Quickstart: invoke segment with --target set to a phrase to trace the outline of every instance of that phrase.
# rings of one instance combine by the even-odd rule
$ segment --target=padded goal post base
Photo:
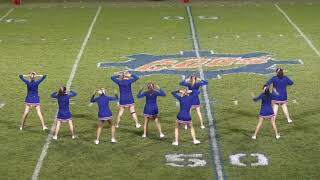
[[[12,3],[15,5],[21,5],[22,1],[23,0],[12,0]]]

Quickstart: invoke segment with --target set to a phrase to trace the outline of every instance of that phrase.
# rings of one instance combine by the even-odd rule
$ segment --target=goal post
[[[21,5],[22,1],[23,0],[11,0],[11,2],[15,5]]]

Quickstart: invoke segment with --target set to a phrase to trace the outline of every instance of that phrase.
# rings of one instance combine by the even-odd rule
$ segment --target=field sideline
[[[30,179],[34,174],[33,179],[208,179],[317,179],[320,175],[318,170],[320,166],[318,162],[320,145],[317,140],[320,134],[317,129],[319,125],[319,75],[320,24],[315,20],[320,17],[320,3],[312,0],[307,2],[293,1],[277,1],[273,2],[257,1],[193,1],[189,11],[187,7],[175,1],[139,2],[126,2],[114,1],[106,3],[90,2],[63,2],[47,3],[35,1],[16,8],[0,0],[0,73],[3,79],[0,83],[2,89],[0,95],[0,137],[1,153],[0,172],[2,179]],[[95,89],[105,86],[110,95],[117,91],[117,86],[109,79],[114,72],[124,70],[126,66],[106,67],[102,68],[101,64],[110,62],[121,63],[127,62],[129,56],[143,53],[154,56],[174,55],[187,57],[188,52],[200,62],[200,57],[223,54],[242,54],[258,52],[270,53],[274,61],[288,61],[297,63],[276,65],[285,68],[285,73],[294,80],[295,85],[289,88],[289,108],[294,124],[287,124],[281,110],[277,122],[281,137],[280,141],[275,139],[268,122],[264,122],[264,126],[255,142],[250,138],[256,125],[259,103],[252,103],[250,92],[260,93],[263,83],[273,75],[269,73],[261,75],[258,64],[254,72],[228,73],[217,76],[212,75],[213,71],[224,72],[207,66],[203,66],[203,76],[209,78],[209,85],[202,92],[202,96],[208,94],[208,99],[202,97],[202,112],[207,128],[201,131],[197,116],[192,112],[198,138],[202,143],[198,145],[192,145],[189,131],[182,130],[181,142],[177,148],[172,146],[175,117],[178,111],[175,100],[169,92],[179,88],[180,74],[153,74],[143,77],[132,86],[134,94],[149,81],[157,82],[166,92],[167,96],[159,99],[159,107],[161,114],[161,121],[166,138],[160,139],[154,124],[150,122],[148,138],[141,138],[143,129],[136,129],[127,111],[116,134],[119,144],[110,144],[110,129],[107,125],[102,134],[102,144],[94,145],[97,106],[88,107],[90,97]],[[66,125],[62,127],[58,141],[46,141],[49,132],[42,132],[35,111],[29,115],[26,130],[18,131],[26,88],[18,78],[19,73],[28,73],[31,69],[49,75],[40,88],[41,103],[46,122],[51,126],[56,112],[57,103],[48,96],[61,85],[67,83],[80,94],[72,100],[71,110],[79,139],[72,141]],[[175,154],[183,154],[184,162],[170,161],[184,167],[172,167],[168,158]],[[253,167],[251,164],[257,161],[256,153],[264,155],[268,161],[266,165]],[[143,122],[143,113],[144,100],[135,99],[140,122]],[[35,173],[36,166],[45,143],[49,145],[42,164],[38,165],[39,174]],[[240,160],[246,167],[231,164],[230,155],[244,154]],[[115,118],[117,113],[116,103],[110,103]],[[212,150],[212,139],[217,141],[216,149]],[[201,71],[202,66],[185,72]],[[189,167],[196,161],[201,163],[196,167]],[[234,70],[240,66],[231,66]]]

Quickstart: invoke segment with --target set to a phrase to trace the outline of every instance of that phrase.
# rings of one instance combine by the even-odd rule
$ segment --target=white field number
[[[214,16],[198,16],[199,19],[204,20],[215,20],[220,19],[218,17]]]
[[[268,158],[263,154],[257,153],[253,153],[249,155],[252,157],[255,157],[257,161],[250,164],[251,167],[260,166],[267,166],[268,164]],[[241,162],[241,158],[242,158],[248,155],[243,153],[242,153],[239,153],[231,155],[229,157],[232,165],[243,167],[247,167],[248,165]]]
[[[185,18],[182,16],[164,16],[163,19],[168,20],[182,20]],[[201,20],[215,20],[219,19],[218,17],[214,16],[199,16],[197,17]]]
[[[201,167],[206,165],[206,160],[202,159],[203,157],[203,155],[201,154],[167,154],[169,155],[165,155],[166,161],[167,162],[166,165],[176,167]]]
[[[182,20],[185,18],[181,16],[166,16],[164,17],[163,18],[163,19],[168,20]]]

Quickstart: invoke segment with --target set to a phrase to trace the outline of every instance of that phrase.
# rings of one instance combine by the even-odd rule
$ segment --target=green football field
[[[0,179],[130,179],[138,180],[189,179],[193,180],[208,179],[319,179],[320,175],[319,111],[320,105],[319,81],[320,67],[320,4],[317,0],[299,1],[280,0],[271,2],[261,1],[208,1],[195,0],[187,6],[179,1],[109,1],[105,2],[81,1],[41,1],[27,2],[21,6],[16,7],[3,0],[0,0],[0,142]],[[260,65],[254,66],[253,71],[237,73],[237,69],[244,65],[203,67],[204,77],[208,76],[209,84],[201,93],[202,112],[207,129],[200,129],[200,124],[194,110],[192,115],[197,137],[202,143],[198,145],[192,144],[189,130],[181,130],[179,146],[172,146],[176,118],[179,108],[171,92],[180,88],[181,72],[189,73],[203,69],[189,67],[173,69],[177,74],[159,73],[155,72],[150,75],[142,76],[133,86],[134,95],[150,81],[156,82],[168,95],[158,98],[162,128],[166,137],[160,140],[154,121],[149,123],[148,138],[142,138],[143,128],[136,129],[129,112],[125,112],[120,125],[116,132],[117,144],[110,143],[110,129],[107,124],[103,131],[100,145],[95,145],[97,117],[97,106],[89,106],[89,101],[94,91],[104,86],[109,94],[119,91],[117,85],[109,79],[114,73],[130,68],[125,66],[101,67],[102,63],[111,62],[122,63],[134,62],[128,56],[142,54],[153,56],[162,56],[165,61],[167,55],[185,56],[176,60],[180,62],[192,58],[197,62],[201,57],[186,57],[188,52],[194,55],[203,52],[228,55],[261,52],[269,53],[274,61],[300,62],[295,64],[276,64],[269,68],[282,67],[295,84],[288,88],[290,113],[293,123],[288,124],[280,108],[276,123],[282,138],[276,141],[269,122],[265,122],[256,140],[251,139],[257,122],[260,103],[254,103],[249,92],[260,93],[263,85],[274,73],[259,74]],[[32,71],[49,75],[40,87],[41,105],[47,126],[52,127],[57,110],[57,104],[50,94],[69,81],[72,89],[79,94],[71,100],[71,109],[78,139],[72,141],[67,124],[63,124],[57,141],[51,140],[50,131],[42,131],[39,120],[34,109],[29,113],[26,129],[19,131],[20,120],[24,110],[25,86],[17,76]],[[142,124],[145,99],[135,98],[136,111]],[[233,68],[232,73],[211,77],[210,72]],[[110,106],[115,118],[118,111],[116,102],[112,102]],[[259,156],[264,158],[264,162],[256,165]],[[237,156],[240,162],[236,163],[230,159]]]

